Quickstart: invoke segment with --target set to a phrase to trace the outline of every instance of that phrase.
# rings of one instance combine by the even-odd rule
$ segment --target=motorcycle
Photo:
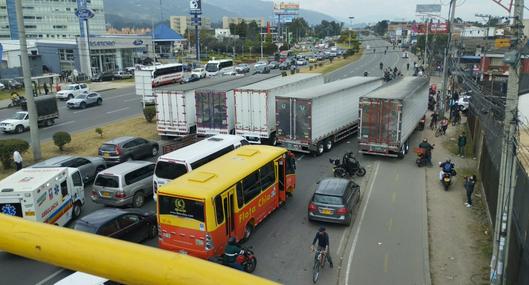
[[[419,148],[419,147],[415,149],[415,151],[417,155],[416,164],[419,167],[427,166],[428,162],[425,155],[425,151],[423,148]]]
[[[448,189],[451,183],[451,175],[448,173],[443,173],[442,177],[442,181],[441,181],[444,187],[444,190],[447,191],[448,191]]]
[[[329,161],[333,166],[333,173],[335,177],[343,178],[347,177],[351,177],[355,175],[362,177],[366,174],[366,169],[360,165],[359,161],[354,157],[352,152],[347,152],[349,153],[344,154],[342,161],[339,159],[334,159],[330,158]]]
[[[243,252],[236,257],[236,262],[241,265],[241,266],[245,272],[250,273],[254,272],[256,268],[257,262],[257,260],[254,253],[252,249],[252,247],[241,247],[241,251]],[[219,263],[226,266],[229,266],[226,261],[224,255],[211,260],[217,263]]]
[[[9,103],[8,108],[14,107],[18,107],[25,103],[26,101],[25,97],[20,96],[16,96],[11,98],[11,103]]]

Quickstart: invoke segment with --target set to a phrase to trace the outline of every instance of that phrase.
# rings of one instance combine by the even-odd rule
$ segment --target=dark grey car
[[[107,164],[115,164],[130,160],[136,160],[148,157],[156,157],[158,154],[159,146],[157,142],[153,142],[139,137],[120,137],[106,142],[99,148],[98,153],[99,156],[104,158]]]
[[[35,164],[30,167],[35,168],[41,168],[64,167],[68,167],[77,168],[82,176],[85,183],[94,179],[98,173],[106,168],[106,164],[105,160],[100,157],[90,157],[68,156],[58,156],[43,161]]]
[[[348,225],[352,222],[357,209],[360,203],[360,187],[351,180],[339,178],[327,178],[320,181],[314,194],[308,206],[308,219],[318,221],[338,223]]]

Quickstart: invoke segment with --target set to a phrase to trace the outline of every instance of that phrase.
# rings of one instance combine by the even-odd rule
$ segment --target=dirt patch
[[[477,163],[471,150],[470,137],[467,136],[466,158],[462,158],[456,155],[457,151],[457,136],[466,129],[465,118],[460,126],[449,126],[446,136],[435,137],[430,129],[423,131],[423,136],[429,139],[430,143],[435,143],[436,147],[433,152],[433,159],[434,166],[426,170],[427,180],[426,184],[428,213],[430,264],[431,276],[433,285],[450,284],[488,284],[489,263],[491,256],[491,232],[486,210],[481,198],[482,194],[478,175],[478,180],[473,197],[473,208],[465,207],[466,196],[463,184],[464,176],[477,174]],[[440,168],[436,164],[449,158],[454,162],[458,173],[448,191],[444,191],[439,179]]]

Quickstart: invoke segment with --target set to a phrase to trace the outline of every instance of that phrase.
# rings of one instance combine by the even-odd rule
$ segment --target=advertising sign
[[[440,13],[441,11],[441,5],[437,4],[417,4],[416,7],[416,13],[426,13],[424,14],[433,13]]]
[[[511,45],[511,40],[507,38],[502,38],[504,39],[496,39],[495,42],[495,47],[498,48],[509,48]]]
[[[190,0],[189,3],[190,13],[193,14],[200,14],[202,12],[201,9],[201,0]]]
[[[448,23],[446,22],[439,22],[437,23],[430,23],[429,26],[429,33],[434,34],[441,34],[448,33]],[[415,23],[412,27],[412,32],[416,33],[417,34],[425,34],[426,32],[426,24],[424,23]]]
[[[299,3],[294,2],[290,2],[276,1],[278,2],[274,2],[274,12],[275,14],[288,15],[298,15],[299,13],[299,7],[300,7]]]

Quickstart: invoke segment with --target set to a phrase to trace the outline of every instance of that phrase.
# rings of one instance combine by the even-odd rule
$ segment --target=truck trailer
[[[372,92],[360,98],[359,107],[360,124],[358,137],[359,149],[360,153],[402,158],[409,150],[408,140],[427,110],[428,96],[428,79],[421,77],[405,77],[397,81]]]
[[[222,134],[234,134],[235,130],[235,107],[234,90],[238,88],[262,81],[279,75],[279,74],[258,74],[254,75],[240,76],[234,80],[206,88],[195,89],[196,113],[196,118],[197,134],[203,136]]]
[[[228,82],[235,79],[235,77],[230,78],[222,77],[214,77],[190,83],[181,85],[172,85],[156,88],[154,92],[154,101],[156,106],[157,118],[157,130],[159,135],[163,137],[182,137],[196,132],[196,115],[195,110],[196,106],[195,99],[195,89],[200,88],[204,88]]]
[[[239,88],[234,91],[235,99],[235,133],[244,137],[251,143],[266,143],[272,145],[277,145],[276,126],[276,110],[275,97],[302,89],[313,87],[324,84],[324,78],[319,74],[310,74],[306,73],[283,77],[277,77]]]
[[[279,142],[285,147],[290,150],[318,155],[331,150],[334,144],[355,133],[358,125],[358,103],[360,97],[380,87],[383,83],[382,78],[376,77],[351,77],[311,88],[298,91],[276,97],[276,113],[277,135]]]

